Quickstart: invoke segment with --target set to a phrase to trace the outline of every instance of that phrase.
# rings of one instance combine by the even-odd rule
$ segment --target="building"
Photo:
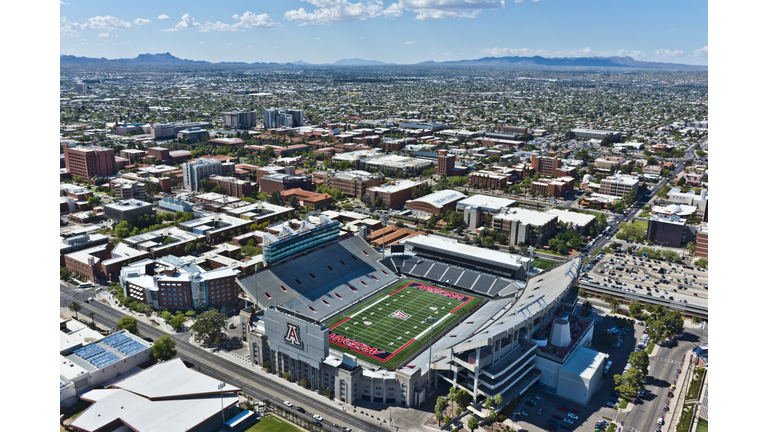
[[[685,220],[673,215],[655,214],[649,219],[648,224],[646,240],[663,247],[680,248],[684,244],[685,230]]]
[[[546,211],[546,213],[557,217],[559,223],[584,235],[590,227],[594,225],[596,217],[590,214],[581,213],[576,211],[562,210],[553,208]]]
[[[432,166],[433,162],[429,160],[392,154],[376,154],[371,157],[360,159],[360,165],[362,168],[371,169],[382,172],[393,173],[416,176],[426,169]]]
[[[132,149],[124,149],[120,151],[120,156],[127,159],[132,163],[137,161],[145,157],[147,153],[143,150],[136,149]]]
[[[109,184],[114,193],[114,198],[117,200],[128,200],[133,199],[141,201],[146,201],[146,190],[144,182],[130,180],[122,178],[113,178],[115,179],[110,179]]]
[[[417,122],[405,122],[403,123],[399,123],[397,127],[408,129],[421,129],[428,130],[433,132],[445,129],[446,125],[442,123]]]
[[[117,168],[114,150],[105,147],[80,145],[72,148],[67,144],[63,144],[63,149],[65,160],[66,171],[73,176],[78,176],[84,179],[89,179],[93,177],[107,177],[117,173]]]
[[[507,187],[509,179],[507,175],[485,170],[478,171],[471,172],[468,178],[470,184],[484,188],[499,190]]]
[[[76,274],[82,280],[86,280],[90,282],[96,282],[102,275],[101,264],[103,260],[108,259],[112,247],[111,243],[103,243],[84,249],[80,249],[76,251],[65,254],[63,259],[66,270]]]
[[[455,210],[458,202],[468,196],[456,191],[447,189],[432,193],[416,199],[406,201],[406,208],[413,211],[439,216],[449,211]]]
[[[604,195],[608,195],[618,197],[622,197],[631,191],[637,192],[639,185],[639,180],[636,176],[628,175],[618,174],[616,175],[607,177],[601,180],[600,184],[599,193]]]
[[[708,223],[701,227],[696,231],[696,246],[695,255],[699,257],[708,258]]]
[[[60,266],[65,266],[65,255],[78,251],[95,247],[108,243],[109,237],[94,231],[78,230],[60,234]]]
[[[206,309],[210,307],[218,308],[236,303],[238,288],[235,281],[239,271],[226,267],[206,271],[196,265],[193,258],[189,259],[169,255],[158,259],[145,259],[123,267],[120,273],[120,284],[124,295],[145,303],[155,309]]]
[[[366,193],[370,202],[375,203],[377,198],[381,196],[383,204],[388,208],[397,208],[405,205],[406,201],[411,198],[413,188],[420,183],[410,180],[398,180],[390,182],[385,185],[371,187],[367,188]]]
[[[60,376],[60,402],[62,410],[76,406],[82,396],[98,386],[107,386],[116,381],[127,377],[140,371],[139,366],[151,360],[151,344],[126,330],[122,330],[105,337],[82,323],[73,319],[60,319],[60,356],[59,360]]]
[[[493,228],[497,230],[509,239],[509,245],[547,245],[547,241],[555,232],[556,228],[557,216],[550,214],[530,210],[521,208],[512,208],[493,217]]]
[[[552,157],[541,157],[535,154],[531,156],[531,166],[533,171],[543,176],[552,177],[558,177],[567,175],[574,170],[574,168],[568,167],[561,170],[562,162],[560,159]]]
[[[177,138],[181,140],[186,140],[187,142],[194,143],[200,141],[209,136],[209,132],[206,130],[198,127],[194,127],[196,128],[185,129],[178,132]]]
[[[664,144],[655,144],[650,146],[650,151],[653,153],[658,153],[669,152],[675,149],[674,145]]]
[[[497,123],[496,130],[501,133],[512,134],[517,134],[521,135],[526,134],[532,134],[532,130],[526,127],[518,126],[504,126],[503,124]]]
[[[245,141],[239,138],[234,138],[229,137],[225,138],[208,139],[208,145],[215,147],[221,147],[228,146],[234,148],[245,147]]]
[[[212,124],[209,122],[179,122],[175,123],[157,123],[151,126],[150,136],[154,140],[171,140],[177,137],[177,134],[181,131],[186,129],[201,128],[211,128]]]
[[[458,201],[456,205],[456,211],[463,214],[464,223],[473,231],[480,227],[487,227],[492,225],[493,217],[500,212],[515,205],[517,201],[499,197],[476,194]]]
[[[263,120],[265,129],[279,128],[283,127],[288,128],[300,127],[303,126],[303,121],[302,110],[289,109],[285,108],[272,108],[263,110]]]
[[[306,207],[314,210],[323,208],[333,203],[333,198],[331,195],[324,193],[317,193],[308,191],[298,188],[293,188],[295,189],[284,190],[279,193],[283,196],[284,203],[288,203],[292,197],[296,197],[298,201],[299,206]]]
[[[270,194],[274,192],[279,192],[291,189],[303,189],[309,191],[313,190],[314,186],[310,175],[298,175],[281,173],[262,176],[259,182],[261,192]]]
[[[611,140],[611,142],[615,142],[621,140],[621,133],[617,131],[596,130],[592,129],[574,128],[566,132],[566,138],[586,138],[602,140],[604,137],[608,136]]]
[[[340,224],[321,215],[320,224],[314,225],[307,221],[302,221],[300,226],[296,229],[291,228],[287,223],[282,225],[280,232],[277,236],[267,233],[263,236],[263,246],[264,262],[268,264],[272,264],[281,260],[299,255],[303,251],[316,248],[321,245],[338,239],[340,230]]]
[[[620,167],[625,160],[624,158],[616,156],[608,156],[610,157],[599,158],[595,160],[594,165],[598,170],[608,171],[612,172]]]
[[[247,427],[256,418],[251,411],[241,411],[238,407],[238,393],[241,389],[229,384],[219,387],[221,381],[188,368],[180,358],[174,358],[121,378],[105,388],[91,390],[79,398],[92,404],[69,425],[74,429],[89,432],[113,430],[118,431],[128,430],[140,432],[169,431],[219,432],[225,421],[228,430]]]
[[[536,193],[550,197],[561,198],[574,191],[575,179],[572,177],[560,177],[556,179],[541,179],[531,182],[530,189],[532,193]]]
[[[373,187],[380,186],[384,180],[384,175],[380,173],[370,173],[366,171],[358,170],[348,170],[350,171],[332,172],[325,172],[324,183],[328,188],[336,188],[342,191],[346,196],[361,199],[369,187]]]
[[[218,186],[222,186],[226,191],[226,195],[239,198],[250,196],[256,191],[254,184],[250,182],[237,179],[238,178],[225,176],[214,175],[209,177],[210,181]]]
[[[193,212],[193,207],[189,202],[180,200],[181,199],[175,199],[171,197],[164,197],[158,204],[159,207],[165,210],[176,212],[178,211],[185,212]]]
[[[258,125],[257,124],[259,119],[258,111],[241,111],[237,112],[224,112],[223,115],[224,127],[232,129],[249,129]]]
[[[152,204],[145,201],[140,201],[136,199],[127,199],[103,205],[104,216],[116,222],[129,221],[137,219],[141,215],[145,215],[153,214],[153,208]]]
[[[222,163],[215,159],[200,158],[192,161],[186,162],[182,164],[182,171],[184,188],[193,192],[198,192],[200,189],[200,181],[204,178],[208,178],[212,175],[223,175],[223,170]]]
[[[259,201],[254,203],[244,203],[238,206],[228,206],[223,209],[226,215],[241,219],[254,221],[256,225],[273,222],[292,217],[295,212],[295,210],[289,206],[284,206],[274,205],[264,201]]]

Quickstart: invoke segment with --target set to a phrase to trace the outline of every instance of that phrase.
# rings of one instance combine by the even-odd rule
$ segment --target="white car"
[[[292,403],[288,401],[284,401],[284,405],[289,406],[287,407],[292,407]]]
[[[321,416],[317,415],[313,415],[313,419],[316,421],[321,422],[323,421],[323,418]]]

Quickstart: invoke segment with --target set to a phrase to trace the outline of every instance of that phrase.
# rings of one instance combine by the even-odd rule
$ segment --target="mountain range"
[[[520,67],[581,67],[604,68],[638,68],[688,70],[707,70],[707,66],[690,65],[670,63],[638,61],[630,57],[580,57],[548,58],[537,56],[529,57],[510,56],[506,57],[487,57],[470,60],[448,61],[443,62],[427,61],[418,63],[419,66],[469,66]],[[213,63],[205,61],[181,59],[168,53],[159,54],[141,54],[132,59],[114,59],[79,57],[68,55],[60,56],[60,65],[111,64],[189,66],[279,66],[283,65],[292,66],[398,66],[394,63],[386,63],[375,60],[367,60],[356,58],[339,60],[333,63],[315,64],[299,61],[282,64],[273,62],[257,62],[253,63],[239,62],[225,62]]]

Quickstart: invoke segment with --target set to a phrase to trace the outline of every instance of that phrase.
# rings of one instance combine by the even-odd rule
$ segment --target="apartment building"
[[[412,198],[412,189],[419,183],[409,180],[398,180],[400,181],[389,182],[388,184],[379,186],[369,187],[366,192],[370,202],[375,203],[377,197],[381,196],[384,204],[387,208],[395,208],[405,205],[406,201]]]
[[[303,126],[303,119],[302,110],[289,109],[285,108],[272,108],[268,109],[264,109],[263,112],[264,128],[268,129],[285,127],[290,128]]]
[[[114,194],[115,200],[124,200],[135,199],[141,201],[146,201],[146,194],[145,183],[138,181],[130,180],[122,178],[115,178],[110,180],[109,185]]]
[[[222,163],[215,159],[207,159],[202,158],[191,161],[182,164],[182,172],[184,188],[190,191],[197,192],[200,190],[199,184],[202,179],[210,177],[212,175],[222,175],[223,173]]]
[[[502,234],[507,236],[509,240],[509,245],[518,245],[522,244],[533,245],[546,245],[550,236],[555,233],[558,217],[554,215],[521,208],[512,208],[493,217],[493,228],[498,230]]]
[[[241,111],[237,112],[223,112],[223,119],[225,127],[233,129],[248,129],[256,126],[259,119],[258,111]]]
[[[324,179],[324,183],[327,187],[340,189],[346,196],[361,199],[367,188],[382,185],[384,177],[381,173],[370,173],[366,171],[356,170],[350,170],[342,172],[327,172]]]
[[[299,175],[283,173],[274,173],[276,174],[267,175],[262,177],[259,183],[261,192],[270,194],[274,192],[279,192],[295,188],[311,191],[314,187],[312,181],[312,177],[308,175]]]
[[[575,180],[573,177],[561,177],[554,179],[541,179],[532,182],[530,188],[531,192],[535,192],[544,195],[557,198],[561,198],[574,190]]]
[[[469,176],[469,184],[485,188],[497,190],[507,187],[507,183],[509,179],[508,176],[503,174],[485,170],[473,171]]]
[[[103,147],[88,145],[79,145],[70,149],[70,144],[62,144],[65,160],[65,166],[69,174],[73,176],[78,176],[84,179],[89,179],[94,176],[99,177],[105,177],[113,175],[117,173],[117,167],[115,157],[115,150]]]

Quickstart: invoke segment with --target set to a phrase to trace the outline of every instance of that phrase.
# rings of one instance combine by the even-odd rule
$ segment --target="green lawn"
[[[708,422],[706,419],[700,418],[699,417],[699,421],[697,425],[696,432],[708,432]]]
[[[545,270],[558,264],[559,263],[551,261],[543,260],[538,258],[534,258],[532,265],[534,267],[538,268],[542,270]]]
[[[267,415],[259,419],[259,421],[244,432],[303,432],[303,430],[283,419],[271,415]]]
[[[646,350],[647,353],[650,354],[652,353],[655,347],[655,344],[651,342],[650,342],[647,347]]]
[[[458,299],[423,290],[409,284],[413,283],[435,288],[431,285],[414,279],[406,279],[354,308],[336,316],[325,324],[330,331],[331,345],[333,349],[353,355],[369,363],[387,368],[395,368],[414,354],[429,345],[430,337],[430,324],[424,320],[431,316],[441,319],[433,325],[432,333],[435,340],[442,333],[484,301],[480,296],[461,292],[451,289],[446,291],[462,297]],[[381,352],[365,353],[365,347],[356,347],[364,351],[355,350],[341,344],[344,337],[352,339]],[[398,310],[405,314],[401,317],[392,317]]]
[[[619,408],[622,409],[626,408],[628,405],[628,400],[624,399],[622,399],[619,405]]]

